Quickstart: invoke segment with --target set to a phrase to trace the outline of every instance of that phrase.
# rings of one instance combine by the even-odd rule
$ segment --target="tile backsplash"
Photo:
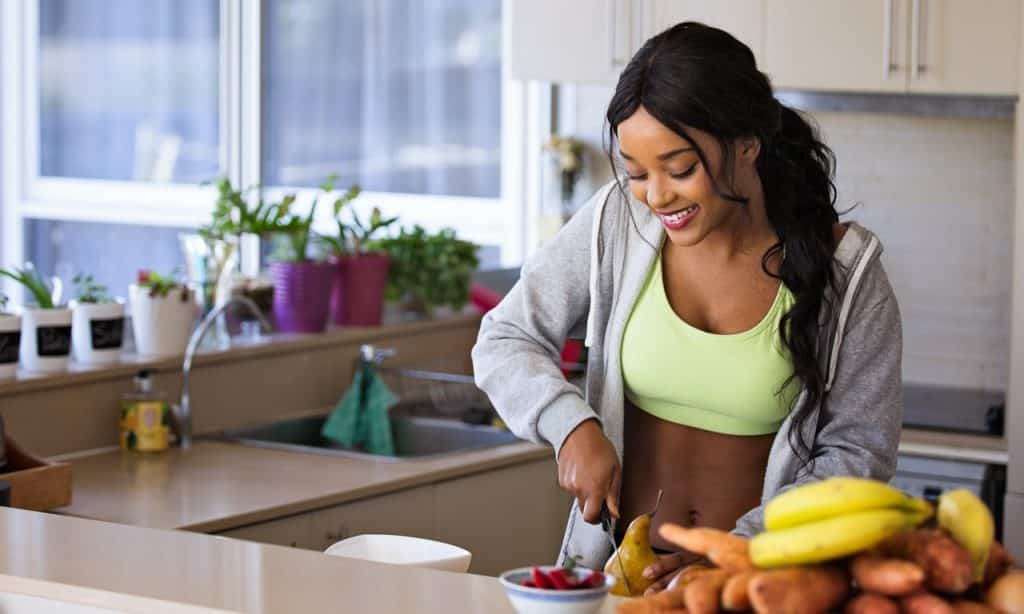
[[[1013,123],[1009,120],[956,119],[872,113],[814,113],[825,139],[837,155],[838,209],[851,209],[842,219],[855,220],[877,233],[885,246],[883,260],[900,303],[904,330],[904,380],[918,383],[1005,390],[1008,376],[1013,210]],[[612,177],[601,150],[604,108],[612,92],[608,87],[580,87],[575,100],[578,133],[594,150],[587,155],[588,171],[584,176],[585,185],[579,192],[587,193]]]

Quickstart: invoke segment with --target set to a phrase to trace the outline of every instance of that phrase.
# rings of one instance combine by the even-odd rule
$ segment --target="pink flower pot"
[[[290,263],[286,262],[273,262],[270,268],[272,278],[274,283],[273,312],[277,327],[281,332],[306,333],[322,332],[326,328],[332,283],[336,266],[330,263],[316,262]]]
[[[387,253],[368,253],[339,256],[333,259],[334,277],[330,307],[332,320],[336,325],[359,326],[378,326],[381,322],[390,261]]]

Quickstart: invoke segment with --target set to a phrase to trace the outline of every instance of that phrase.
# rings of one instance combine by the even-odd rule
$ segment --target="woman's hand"
[[[656,581],[645,591],[645,597],[667,589],[685,568],[702,558],[689,552],[678,552],[659,556],[658,562],[646,568],[642,573],[645,578]]]
[[[565,440],[558,456],[560,486],[575,497],[586,522],[593,524],[599,523],[602,508],[605,504],[615,519],[619,517],[618,501],[621,479],[621,468],[616,451],[597,421],[592,419],[581,423]]]

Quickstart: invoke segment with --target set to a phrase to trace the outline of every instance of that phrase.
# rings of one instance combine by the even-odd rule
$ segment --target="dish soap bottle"
[[[134,378],[134,392],[125,394],[121,402],[120,413],[120,445],[122,449],[146,452],[153,452],[167,450],[169,443],[169,425],[171,411],[165,393],[153,391],[152,373],[148,370],[142,370]]]

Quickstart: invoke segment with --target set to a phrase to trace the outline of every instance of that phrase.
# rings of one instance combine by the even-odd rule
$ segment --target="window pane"
[[[489,197],[499,196],[501,103],[500,23],[501,0],[295,0],[288,2],[266,0],[263,4],[263,113],[262,172],[267,185],[314,186],[330,173],[340,172],[342,185],[357,183],[373,191]]]
[[[24,223],[26,260],[32,262],[41,273],[48,276],[57,275],[65,282],[65,297],[74,296],[74,289],[70,282],[74,275],[80,272],[90,274],[101,284],[108,286],[110,294],[127,298],[128,287],[134,280],[139,269],[153,270],[162,273],[169,273],[177,268],[181,274],[184,270],[184,258],[179,245],[178,234],[187,230],[174,228],[27,219]]]
[[[220,169],[219,116],[219,0],[41,0],[39,4],[40,174],[46,176],[143,181],[195,183],[216,177]]]

